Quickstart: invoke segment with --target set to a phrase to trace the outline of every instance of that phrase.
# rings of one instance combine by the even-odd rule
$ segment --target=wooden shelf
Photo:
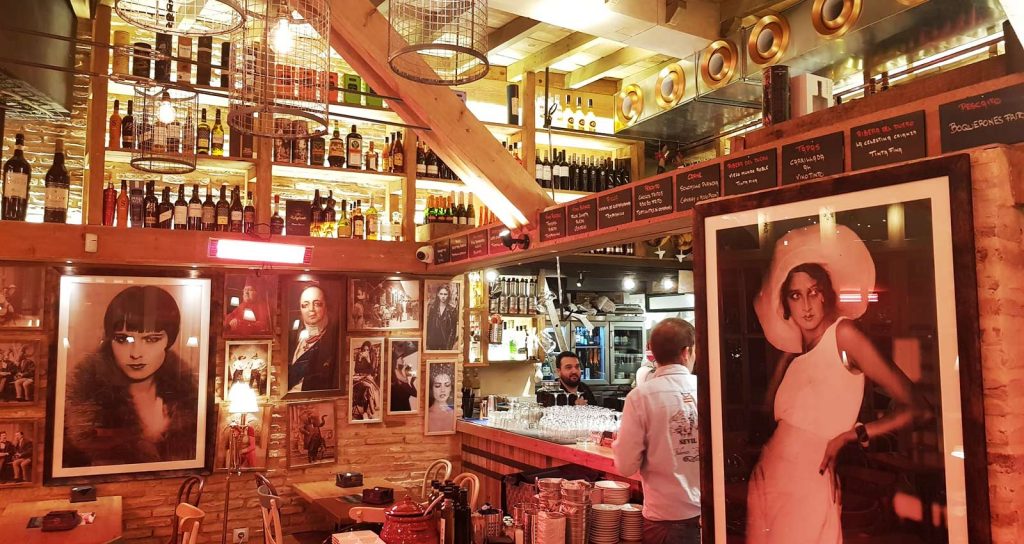
[[[255,159],[231,157],[215,157],[207,155],[198,155],[196,161],[197,169],[210,170],[222,170],[235,171],[239,173],[246,173],[255,166]],[[128,149],[117,149],[109,148],[105,150],[106,162],[130,164],[132,157],[132,150]]]
[[[275,162],[272,166],[272,175],[276,177],[286,177],[333,182],[361,183],[365,184],[380,185],[392,182],[401,182],[405,177],[395,174],[343,168],[338,168],[319,166],[312,166]]]
[[[559,128],[545,129],[539,126],[536,131],[536,144],[542,146],[549,146],[548,132],[552,133],[550,144],[558,148],[568,147],[569,148],[608,152],[623,150],[643,141],[638,139],[623,137],[611,134],[589,132]],[[522,126],[499,123],[484,122],[485,126],[500,140],[508,139],[520,134]]]

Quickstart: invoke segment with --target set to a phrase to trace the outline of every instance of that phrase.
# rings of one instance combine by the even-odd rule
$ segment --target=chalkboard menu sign
[[[559,207],[540,213],[540,241],[545,242],[562,238],[566,235],[566,207]]]
[[[451,261],[450,244],[450,240],[446,239],[435,243],[434,244],[434,264],[440,265],[441,264],[445,264]]]
[[[844,172],[844,136],[841,131],[823,136],[809,139],[783,146],[782,151],[781,180],[783,185],[807,181]]]
[[[718,163],[693,170],[686,171],[676,175],[675,181],[676,189],[676,211],[683,211],[692,209],[697,202],[714,198],[721,196],[721,169]]]
[[[452,262],[459,262],[468,258],[468,241],[466,236],[462,236],[450,239],[450,257]]]
[[[633,221],[633,200],[632,187],[628,187],[605,195],[598,196],[598,228],[603,229],[613,227],[625,224]]]
[[[673,180],[671,176],[661,179],[639,184],[634,187],[634,200],[633,207],[636,220],[648,219],[668,214],[674,212],[673,197]]]
[[[488,231],[486,230],[473,232],[468,235],[468,254],[469,258],[477,258],[486,256],[488,253]]]
[[[853,170],[857,170],[922,158],[927,155],[925,124],[925,112],[923,110],[856,127],[850,129],[851,155],[851,163]]]
[[[1024,141],[1024,83],[992,92],[969,97],[939,106],[941,143],[943,153],[991,144],[1011,144]]]
[[[505,246],[501,240],[500,233],[507,229],[503,225],[489,228],[489,254],[493,255],[507,252],[511,250]]]
[[[777,166],[777,152],[775,148],[764,151],[750,154],[736,158],[727,158],[724,163],[724,175],[725,179],[724,192],[726,196],[738,195],[775,187],[778,185]]]
[[[578,235],[592,232],[597,229],[597,200],[592,198],[584,201],[578,201],[570,203],[567,208],[568,213],[567,218],[568,235]]]

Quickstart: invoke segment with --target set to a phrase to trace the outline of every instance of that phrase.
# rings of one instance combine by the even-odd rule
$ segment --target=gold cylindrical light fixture
[[[747,41],[747,50],[750,60],[756,64],[764,66],[774,64],[780,61],[785,54],[788,47],[791,35],[791,30],[788,21],[779,14],[773,13],[762,16],[752,28]]]
[[[863,7],[863,0],[814,0],[812,7],[812,24],[819,35],[826,38],[838,38],[842,36],[855,26],[861,14]]]
[[[643,91],[636,83],[625,86],[616,96],[616,108],[615,112],[618,122],[622,125],[627,126],[631,126],[638,121],[643,110]]]
[[[684,69],[679,63],[672,63],[661,70],[657,79],[655,87],[655,92],[656,100],[659,106],[664,109],[670,108],[678,104],[682,99],[686,90],[686,78]]]
[[[723,86],[730,82],[736,70],[738,59],[738,51],[736,46],[733,42],[726,40],[716,40],[702,51],[700,57],[700,71],[702,80],[708,87],[715,89]]]

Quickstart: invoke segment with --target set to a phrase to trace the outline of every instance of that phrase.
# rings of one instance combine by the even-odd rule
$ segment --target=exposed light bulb
[[[488,269],[485,273],[485,278],[487,282],[492,283],[498,278],[498,274],[496,270],[492,269]]]
[[[622,282],[623,289],[627,291],[631,291],[636,288],[636,281],[631,277],[625,277]]]
[[[158,119],[161,123],[168,124],[172,123],[175,119],[176,115],[175,109],[171,103],[169,93],[165,90],[161,97],[161,101],[157,113]]]
[[[287,18],[280,18],[271,33],[271,44],[274,51],[280,55],[287,55],[293,50],[294,44],[294,37]]]
[[[675,287],[675,283],[671,277],[666,276],[662,279],[661,284],[662,288],[666,290],[670,290]]]

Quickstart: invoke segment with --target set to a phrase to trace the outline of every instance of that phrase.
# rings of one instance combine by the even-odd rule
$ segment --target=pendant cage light
[[[487,0],[390,0],[388,11],[393,32],[389,34],[389,64],[395,73],[410,80],[428,84],[452,86],[469,83],[485,77],[489,69],[489,62],[487,58]]]
[[[120,18],[133,26],[159,32],[181,36],[209,36],[229,34],[241,28],[245,21],[243,0],[116,0],[114,7],[115,11]]]
[[[198,93],[157,85],[141,85],[134,86],[135,121],[134,125],[136,145],[132,152],[131,166],[139,171],[161,174],[186,174],[196,170],[196,155],[195,140],[198,105]]]
[[[236,36],[231,55],[229,91],[230,109],[227,122],[235,132],[286,140],[306,139],[327,134],[330,60],[329,32],[330,8],[328,0],[246,0],[246,24]]]

